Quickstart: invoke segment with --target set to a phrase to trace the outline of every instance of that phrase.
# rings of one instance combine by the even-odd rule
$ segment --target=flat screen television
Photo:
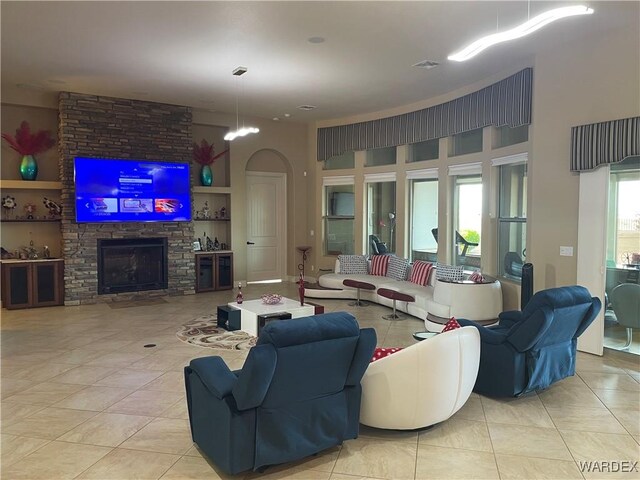
[[[330,206],[330,216],[354,216],[354,193],[350,192],[333,192],[331,199]]]
[[[76,222],[182,222],[191,221],[190,171],[188,163],[181,163],[139,160],[108,159],[76,157],[74,163],[74,172],[76,203]]]

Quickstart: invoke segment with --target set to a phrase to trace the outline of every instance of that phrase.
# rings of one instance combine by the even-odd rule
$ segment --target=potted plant
[[[228,152],[228,149],[216,155],[215,154],[213,141],[210,145],[204,138],[199,145],[194,142],[193,147],[193,157],[196,162],[201,165],[200,179],[203,186],[211,186],[213,182],[213,174],[210,166],[213,164],[216,159]]]
[[[56,142],[51,137],[50,132],[42,130],[34,134],[31,133],[30,125],[27,121],[23,121],[17,130],[15,136],[5,133],[2,134],[2,138],[8,142],[11,148],[18,152],[22,157],[20,167],[20,171],[22,179],[31,181],[36,180],[38,169],[37,162],[34,155],[45,151],[52,147]]]

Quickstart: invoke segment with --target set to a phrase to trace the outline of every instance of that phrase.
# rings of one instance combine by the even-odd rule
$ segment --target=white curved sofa
[[[362,388],[360,423],[377,428],[407,430],[423,428],[446,420],[459,410],[467,401],[472,391],[478,374],[480,354],[480,336],[477,328],[468,326],[442,333],[413,345],[370,364],[361,382]]]
[[[486,284],[472,284],[451,283],[437,280],[434,270],[426,287],[407,281],[399,281],[388,277],[358,274],[329,273],[319,277],[318,284],[325,289],[305,289],[305,296],[311,298],[329,298],[356,299],[357,289],[343,286],[343,280],[350,279],[366,282],[375,286],[376,290],[360,290],[361,299],[392,307],[393,301],[377,294],[377,288],[387,288],[411,295],[415,298],[415,302],[396,301],[396,306],[398,310],[424,320],[426,329],[433,332],[439,332],[451,317],[463,318],[489,324],[497,320],[498,316],[503,310],[503,306],[501,285],[499,281]],[[335,272],[340,272],[340,262],[336,259]]]

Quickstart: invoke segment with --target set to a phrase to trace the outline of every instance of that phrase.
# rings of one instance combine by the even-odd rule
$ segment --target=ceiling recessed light
[[[290,115],[292,114],[286,113],[285,112],[284,117],[288,118],[292,116]]]
[[[311,105],[301,105],[297,107],[299,110],[308,111],[316,109],[318,107]]]
[[[273,117],[273,121],[279,121],[280,120],[279,117]]]
[[[318,36],[314,36],[307,39],[307,40],[309,43],[316,44],[324,43],[326,38]]]
[[[439,64],[439,62],[427,60],[423,60],[423,61],[413,64],[412,67],[414,67],[426,69],[431,69],[437,67]]]

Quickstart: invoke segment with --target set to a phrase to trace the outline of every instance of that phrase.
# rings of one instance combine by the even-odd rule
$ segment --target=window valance
[[[640,117],[628,118],[573,127],[571,133],[571,171],[585,171],[592,170],[603,164],[617,163],[630,156],[640,155]]]
[[[408,113],[370,121],[318,129],[317,158],[319,162],[346,152],[404,145],[448,136],[477,129],[490,125],[515,127],[531,124],[532,84],[532,68],[526,68],[518,73],[480,90],[445,103]]]

